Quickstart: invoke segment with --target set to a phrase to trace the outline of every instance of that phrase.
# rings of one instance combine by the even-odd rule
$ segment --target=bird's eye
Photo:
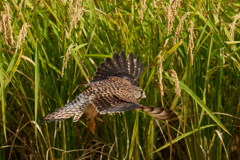
[[[142,89],[141,94],[143,94],[143,90]]]

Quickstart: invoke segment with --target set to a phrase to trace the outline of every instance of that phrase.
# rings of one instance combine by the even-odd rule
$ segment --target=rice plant
[[[179,0],[173,1],[146,0],[138,1],[115,1],[65,0],[59,1],[10,0],[0,2],[0,89],[1,100],[0,159],[137,159],[151,160],[156,159],[191,159],[195,160],[210,159],[240,159],[239,125],[240,87],[240,59],[239,55],[240,45],[239,9],[240,1],[183,1]],[[139,81],[146,94],[146,99],[140,101],[145,106],[163,107],[174,110],[178,118],[167,121],[160,121],[142,112],[131,111],[119,114],[98,116],[96,131],[93,136],[88,129],[83,117],[76,123],[72,123],[72,118],[59,122],[47,123],[36,125],[40,118],[69,102],[85,89],[84,85],[90,81],[98,65],[107,57],[111,57],[114,52],[120,52],[123,48],[127,54],[132,51],[135,57],[139,54],[144,65],[144,71]]]

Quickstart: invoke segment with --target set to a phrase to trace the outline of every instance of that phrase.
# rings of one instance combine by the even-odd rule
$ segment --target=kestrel
[[[42,119],[43,122],[60,121],[67,119],[74,115],[73,122],[77,122],[84,112],[86,115],[86,119],[89,120],[87,123],[91,131],[94,132],[95,126],[94,118],[98,113],[103,114],[121,112],[132,110],[139,110],[144,111],[156,118],[166,120],[172,117],[173,112],[171,110],[167,111],[162,108],[146,107],[141,104],[137,101],[143,98],[146,98],[144,90],[139,87],[140,85],[137,81],[141,74],[143,70],[143,64],[142,62],[139,69],[140,59],[140,55],[134,60],[132,51],[127,58],[124,50],[122,50],[119,55],[115,52],[111,60],[108,56],[105,60],[105,62],[100,64],[95,73],[95,76],[93,77],[91,82],[87,84],[88,89],[81,93],[71,102],[62,107],[57,109]]]

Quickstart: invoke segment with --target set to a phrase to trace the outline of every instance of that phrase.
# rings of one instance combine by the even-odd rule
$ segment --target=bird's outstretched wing
[[[89,96],[85,94],[85,92],[84,92],[80,94],[73,100],[73,101],[60,108],[56,109],[54,112],[50,113],[45,117],[42,118],[39,123],[44,122],[45,122],[60,121],[67,119],[73,116],[74,114],[73,122],[79,121],[78,120],[82,115],[88,106],[89,104]]]
[[[110,92],[108,92],[96,94],[90,97],[90,102],[93,104],[100,114],[104,114],[118,112],[124,112],[135,109],[136,108],[140,106],[142,105],[135,99],[134,95],[126,91],[125,93],[129,96],[125,97],[124,96],[124,95],[114,93],[116,92],[120,92],[120,90],[113,90]]]
[[[143,70],[143,63],[141,63],[140,68],[138,68],[140,63],[140,56],[138,56],[135,60],[133,57],[133,53],[131,52],[127,58],[124,50],[122,50],[119,55],[115,52],[113,55],[112,59],[111,60],[108,56],[105,60],[105,62],[100,64],[96,71],[92,81],[91,82],[101,81],[106,79],[110,76],[114,76],[127,79],[134,85],[139,87],[139,83],[137,81],[141,74]]]
[[[175,118],[176,118],[176,114],[171,110],[165,110],[165,109],[161,107],[156,108],[152,107],[140,106],[138,107],[134,110],[143,111],[147,113],[153,117],[157,119],[165,120],[169,120]]]
[[[147,107],[142,105],[138,102],[130,101],[126,101],[122,100],[118,97],[110,93],[108,94],[101,94],[93,96],[91,102],[98,111],[100,114],[104,114],[121,112],[125,112],[130,110],[134,110],[143,111],[147,113],[153,117],[157,119],[165,120],[169,120],[176,117],[176,114],[171,110],[165,110],[164,108],[160,107],[156,108],[152,107]]]

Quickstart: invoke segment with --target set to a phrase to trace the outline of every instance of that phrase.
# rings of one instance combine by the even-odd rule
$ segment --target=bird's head
[[[136,99],[138,100],[146,98],[146,96],[144,90],[140,88],[138,88],[133,91],[133,92]]]

